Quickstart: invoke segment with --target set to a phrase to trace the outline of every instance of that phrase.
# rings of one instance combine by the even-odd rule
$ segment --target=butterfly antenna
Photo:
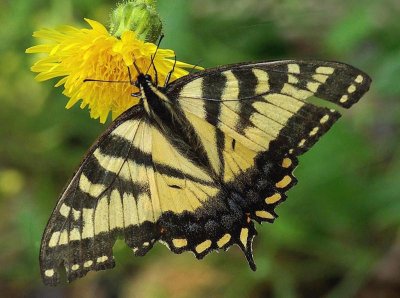
[[[95,79],[87,78],[89,79],[84,79],[83,82],[96,82],[111,83],[131,83],[128,81],[121,81],[107,80],[103,80]]]
[[[173,67],[169,73],[167,75],[165,80],[164,87],[166,87],[169,82],[172,75],[175,69],[176,63],[177,63],[177,59],[176,54],[174,58],[174,63]]]
[[[164,34],[162,34],[159,39],[154,55],[152,55],[151,62],[146,72],[146,75],[154,63],[154,60],[160,45],[160,44],[164,37]]]
[[[189,71],[191,75],[195,70],[196,70],[199,65],[200,64],[195,64],[197,65],[194,65],[192,69]]]
[[[158,84],[158,73],[155,66],[154,61],[155,58],[159,48],[162,40],[163,40],[164,36],[164,34],[162,34],[159,39],[154,55],[152,55],[151,62],[146,72],[146,74],[148,73],[151,67],[153,67],[155,74],[155,79],[156,87]]]
[[[133,85],[134,82],[133,82],[131,73],[130,68],[128,65],[127,67],[129,79],[130,84]]]
[[[141,72],[138,66],[137,65],[135,60],[134,59],[133,64],[138,74],[141,74]],[[129,73],[130,75],[130,72]]]
[[[156,68],[154,64],[153,65],[153,69],[155,73],[155,85],[158,86],[158,73]]]

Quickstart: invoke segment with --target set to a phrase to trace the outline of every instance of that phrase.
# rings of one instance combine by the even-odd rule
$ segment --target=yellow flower
[[[100,122],[104,123],[107,119],[110,110],[114,119],[129,108],[138,103],[138,99],[130,95],[139,91],[136,87],[129,84],[128,66],[134,82],[138,74],[134,66],[132,67],[134,60],[141,72],[145,73],[151,64],[151,60],[157,48],[155,44],[142,41],[138,39],[134,31],[126,31],[122,34],[120,39],[111,35],[102,24],[92,20],[86,19],[92,29],[80,29],[70,26],[64,26],[57,30],[45,29],[35,32],[33,36],[52,41],[48,44],[38,45],[27,49],[26,53],[46,53],[46,57],[39,60],[32,66],[31,71],[39,73],[35,78],[39,81],[43,81],[58,77],[62,77],[55,86],[65,85],[63,94],[70,98],[65,108],[69,108],[81,100],[80,108],[89,107],[91,118],[100,118]],[[166,49],[158,49],[154,59],[154,65],[157,72],[159,85],[163,85],[167,75],[173,68],[175,55],[174,51]],[[192,68],[192,65],[178,61],[171,77],[171,81],[189,73],[184,68]],[[117,81],[121,83],[84,81],[86,79],[91,79],[107,81]],[[149,73],[154,79],[155,75],[154,68],[150,66]]]

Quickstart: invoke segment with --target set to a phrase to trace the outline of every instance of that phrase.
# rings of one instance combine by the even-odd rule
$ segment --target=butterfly
[[[123,238],[136,256],[144,256],[156,242],[164,243],[174,254],[191,250],[199,260],[213,250],[226,250],[234,244],[240,247],[252,270],[256,269],[252,249],[253,240],[256,234],[255,223],[273,222],[276,217],[275,207],[286,199],[285,192],[297,183],[292,171],[298,165],[298,156],[307,151],[340,118],[340,112],[322,105],[312,104],[308,99],[314,96],[348,109],[368,91],[371,81],[367,74],[349,65],[337,62],[288,60],[280,61],[236,64],[200,71],[183,77],[160,88],[149,75],[139,73],[136,84],[140,89],[140,103],[128,110],[115,120],[89,150],[75,174],[64,190],[49,220],[42,239],[40,254],[41,276],[46,285],[57,285],[60,281],[60,272],[65,268],[68,282],[81,277],[89,272],[115,267],[112,248],[117,238]]]

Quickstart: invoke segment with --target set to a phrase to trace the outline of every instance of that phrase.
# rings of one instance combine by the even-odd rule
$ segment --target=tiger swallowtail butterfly
[[[68,282],[83,276],[89,272],[115,267],[112,248],[117,238],[123,238],[136,256],[144,256],[156,242],[163,242],[174,254],[191,250],[199,260],[214,250],[227,249],[236,243],[244,253],[252,270],[256,269],[252,252],[252,243],[256,233],[254,222],[273,222],[276,216],[274,208],[286,198],[285,192],[297,183],[292,173],[298,163],[298,156],[307,151],[340,117],[339,111],[310,103],[309,98],[314,96],[348,109],[368,91],[371,80],[366,74],[351,66],[336,62],[287,60],[282,61],[238,64],[214,68],[188,75],[159,88],[148,75],[139,74],[136,83],[141,89],[141,101],[117,118],[90,149],[59,199],[45,230],[42,241],[40,255],[41,274],[46,285],[57,285],[60,280],[60,270],[65,267]]]

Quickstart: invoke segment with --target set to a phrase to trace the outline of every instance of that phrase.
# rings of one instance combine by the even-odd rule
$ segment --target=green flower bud
[[[162,33],[162,22],[156,10],[156,0],[137,0],[120,4],[111,14],[111,21],[110,30],[111,34],[117,37],[121,37],[122,33],[128,30],[134,31],[139,39],[148,42],[156,43]]]

